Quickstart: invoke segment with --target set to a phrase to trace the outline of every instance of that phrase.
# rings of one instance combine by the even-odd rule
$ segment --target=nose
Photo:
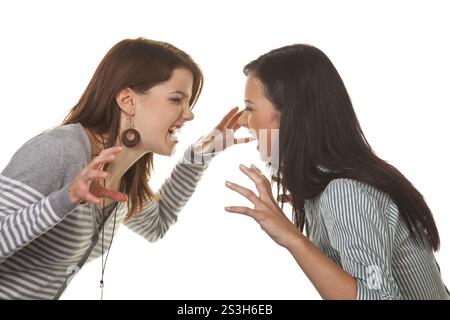
[[[244,127],[249,128],[248,125],[248,112],[246,111],[244,111],[241,115],[238,120],[238,124],[239,124]]]
[[[189,105],[187,105],[184,109],[183,114],[183,118],[187,121],[192,121],[194,118],[194,114],[191,109]]]

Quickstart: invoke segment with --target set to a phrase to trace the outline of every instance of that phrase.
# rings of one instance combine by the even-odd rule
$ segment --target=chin
[[[157,145],[153,145],[153,148],[150,148],[152,153],[157,154],[163,156],[171,156],[175,153],[176,145],[178,142],[171,139],[170,136],[165,136]]]
[[[174,154],[175,148],[167,148],[163,150],[160,151],[162,152],[158,152],[159,155],[166,156],[172,156]]]
[[[174,154],[176,150],[176,144],[167,144],[169,145],[165,145],[162,149],[161,147],[161,152],[158,154],[165,156],[170,156],[174,155]]]

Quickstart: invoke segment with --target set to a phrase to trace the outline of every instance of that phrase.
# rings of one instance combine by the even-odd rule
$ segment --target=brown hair
[[[193,75],[193,80],[192,96],[189,102],[190,108],[194,106],[201,92],[203,84],[203,75],[199,67],[188,54],[168,43],[141,38],[122,40],[110,49],[97,68],[90,82],[78,102],[70,111],[63,121],[62,125],[75,123],[79,123],[84,127],[98,134],[107,133],[108,139],[106,148],[112,147],[120,133],[120,109],[116,100],[116,95],[123,89],[128,87],[138,93],[143,93],[159,83],[169,80],[175,68],[185,68],[191,71]],[[146,201],[157,199],[148,183],[153,166],[153,153],[147,153],[132,165],[122,178],[119,189],[129,197],[127,218],[131,218],[141,211]]]

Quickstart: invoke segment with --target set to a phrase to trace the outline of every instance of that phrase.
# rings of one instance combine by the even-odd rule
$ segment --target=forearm
[[[0,263],[35,239],[42,235],[61,221],[66,214],[75,209],[76,205],[70,202],[68,190],[68,186],[56,191],[41,199],[37,199],[37,195],[29,192],[32,188],[17,184],[13,188],[5,183],[10,183],[15,180],[0,175]],[[15,208],[12,201],[21,199],[22,208]]]
[[[175,167],[172,172],[170,177],[167,179],[158,192],[161,199],[149,202],[145,205],[142,212],[134,218],[124,223],[129,228],[151,242],[157,241],[165,235],[167,231],[177,220],[178,215],[194,192],[196,187],[208,165],[210,158],[205,161],[201,159],[201,155],[192,153],[192,147],[189,147],[185,153],[183,158]],[[192,160],[191,155],[197,156]]]
[[[161,197],[159,201],[160,209],[160,214],[164,216],[170,210],[169,216],[176,216],[193,194],[203,174],[207,168],[212,156],[207,159],[203,158],[204,154],[193,152],[193,148],[191,145],[185,152],[183,157],[173,170],[170,176],[161,187],[158,193]]]
[[[286,247],[302,270],[312,283],[323,299],[345,299],[354,300],[357,296],[357,284],[355,279],[332,260],[324,254],[306,237],[299,232],[298,235],[294,236],[290,242]]]

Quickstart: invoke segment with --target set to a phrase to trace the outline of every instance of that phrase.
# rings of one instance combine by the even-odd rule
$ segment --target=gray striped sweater
[[[420,246],[413,239],[404,221],[399,215],[398,208],[388,195],[364,183],[349,179],[335,179],[328,184],[324,191],[313,199],[305,201],[305,210],[307,222],[307,233],[310,240],[323,252],[357,280],[357,299],[450,299],[449,294],[441,278],[440,271],[431,248],[427,246]]]
[[[108,214],[103,220],[98,218],[99,213],[95,206],[89,203],[78,205],[71,203],[68,192],[68,186],[73,179],[91,160],[91,149],[88,137],[80,124],[72,124],[58,127],[38,135],[27,142],[15,153],[9,163],[0,175],[0,299],[58,299],[70,281],[84,263],[99,257],[101,253],[101,229],[105,227],[104,240],[104,248],[108,248],[113,230],[113,211],[117,204],[113,203],[106,210]],[[192,161],[193,151],[192,145],[185,153],[183,159],[175,167],[172,173],[159,190],[160,200],[148,202],[139,216],[124,222],[127,211],[126,204],[118,204],[116,229],[122,224],[151,242],[160,239],[177,219],[177,215],[191,196],[212,155],[201,161]]]

